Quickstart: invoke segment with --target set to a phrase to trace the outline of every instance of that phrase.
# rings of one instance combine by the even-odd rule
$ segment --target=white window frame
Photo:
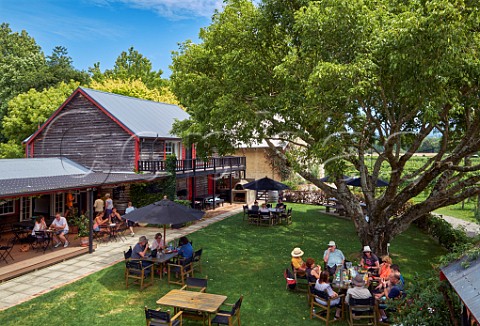
[[[0,201],[3,203],[0,205],[1,209],[0,210],[0,216],[5,215],[15,214],[15,200],[13,199],[5,199]],[[5,207],[11,208],[11,210],[5,211]],[[8,204],[7,206],[5,205]]]
[[[20,221],[28,221],[32,219],[33,213],[33,201],[32,197],[24,197],[20,198]]]
[[[57,193],[52,195],[51,196],[51,214],[54,215],[58,212],[63,216],[65,208],[65,194],[63,193]]]

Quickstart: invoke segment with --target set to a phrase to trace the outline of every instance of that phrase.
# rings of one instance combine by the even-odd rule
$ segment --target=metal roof
[[[123,183],[142,182],[147,182],[158,178],[165,177],[166,173],[158,174],[136,174],[132,172],[120,173],[99,173],[93,172],[79,164],[66,158],[26,158],[24,159],[0,159],[0,197],[12,197],[27,196],[74,189],[81,189],[106,185],[114,185]]]
[[[54,157],[56,158],[32,158],[10,159],[0,159],[0,180],[23,178],[32,178],[48,176],[56,176],[75,175],[89,173],[89,169],[66,158]]]
[[[133,133],[141,137],[179,138],[169,133],[175,119],[182,120],[189,119],[189,114],[176,105],[157,102],[136,98],[80,87],[80,89],[106,110]]]
[[[480,273],[480,258],[467,262],[468,267],[461,266],[467,261],[467,257],[463,257],[463,258],[441,269],[443,273],[459,296],[464,304],[470,311],[478,322],[480,319],[480,279],[478,276]]]

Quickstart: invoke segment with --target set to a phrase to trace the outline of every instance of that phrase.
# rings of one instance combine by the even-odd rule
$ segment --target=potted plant
[[[88,246],[89,238],[89,220],[86,214],[82,214],[80,215],[76,215],[73,219],[72,224],[77,227],[78,231],[77,232],[77,238],[80,238],[81,244],[81,246]]]

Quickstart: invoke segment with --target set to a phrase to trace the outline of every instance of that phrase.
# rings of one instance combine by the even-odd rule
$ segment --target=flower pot
[[[80,245],[83,247],[87,247],[89,244],[89,238],[87,237],[80,237]]]

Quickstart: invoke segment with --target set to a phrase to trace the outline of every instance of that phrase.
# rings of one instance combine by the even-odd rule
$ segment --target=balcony
[[[176,173],[184,176],[205,174],[224,173],[246,170],[246,158],[244,157],[226,156],[228,157],[213,157],[206,160],[199,159],[179,160],[176,161]],[[166,161],[160,160],[140,160],[138,166],[139,172],[148,172],[152,173],[161,172],[166,172]]]

